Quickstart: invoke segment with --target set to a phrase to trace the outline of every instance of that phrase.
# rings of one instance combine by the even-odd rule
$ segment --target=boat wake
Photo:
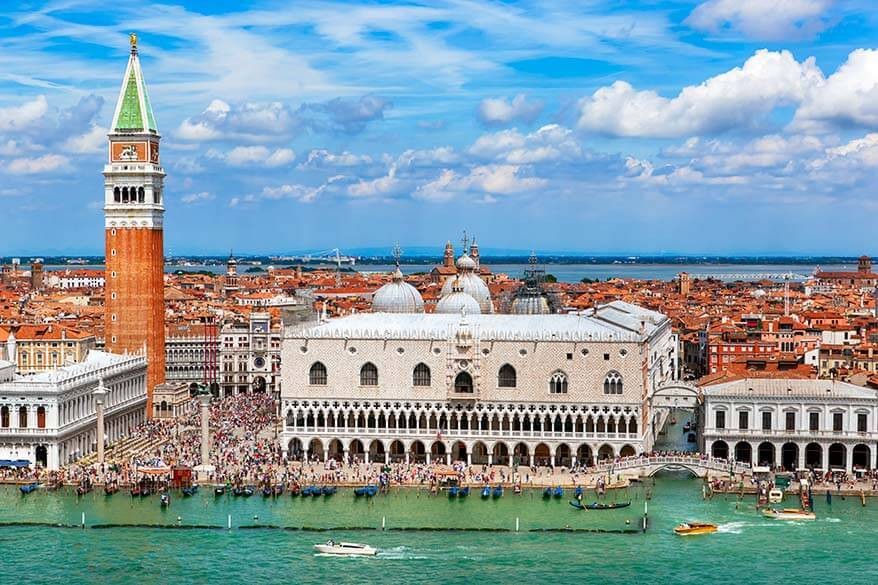
[[[743,528],[749,525],[747,522],[739,521],[734,522],[730,522],[723,524],[718,525],[717,533],[740,534],[743,532]]]
[[[398,546],[386,549],[380,549],[377,555],[378,558],[392,560],[423,560],[429,558],[426,556],[415,554],[413,550],[409,547],[403,546]]]
[[[822,521],[830,523],[840,523],[842,519],[838,518],[821,518]]]

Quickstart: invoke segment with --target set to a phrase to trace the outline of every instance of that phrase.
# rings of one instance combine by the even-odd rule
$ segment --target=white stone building
[[[655,439],[649,433],[648,396],[662,383],[672,378],[676,347],[672,340],[670,321],[664,315],[622,302],[616,302],[575,315],[360,314],[335,319],[285,334],[282,353],[282,407],[285,421],[281,446],[290,458],[308,454],[323,458],[350,455],[370,460],[467,461],[474,464],[549,463],[560,465],[649,451]]]
[[[62,367],[55,370],[25,377],[17,377],[0,382],[0,459],[23,460],[51,469],[57,469],[60,464],[71,462],[94,451],[96,447],[96,412],[94,391],[101,382],[107,391],[104,401],[105,409],[105,442],[111,443],[119,439],[144,420],[146,397],[146,358],[142,355],[119,355],[91,350],[83,362]]]
[[[219,358],[219,384],[222,395],[227,396],[238,393],[259,392],[276,392],[280,370],[281,334],[280,329],[273,329],[269,313],[251,313],[247,321],[237,321],[224,325],[220,333]]]
[[[746,379],[703,387],[703,424],[704,452],[723,458],[731,457],[737,460],[763,466],[779,466],[789,470],[811,468],[822,470],[833,469],[845,470],[874,468],[878,451],[878,391],[842,382],[825,380]]]

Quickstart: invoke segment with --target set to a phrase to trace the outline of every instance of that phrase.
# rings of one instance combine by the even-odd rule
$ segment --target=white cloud
[[[396,176],[397,172],[397,166],[394,162],[390,166],[386,175],[370,180],[361,179],[358,182],[348,186],[347,191],[350,196],[360,198],[365,198],[388,195],[393,193],[402,185]]]
[[[578,158],[582,155],[582,150],[571,129],[555,124],[551,124],[542,127],[534,132],[524,135],[516,129],[505,130],[480,136],[468,151],[477,157],[515,164],[528,164],[566,159],[571,160]]]
[[[828,123],[836,125],[857,126],[878,129],[878,49],[859,49],[850,53],[847,60],[835,73],[813,85],[805,94],[805,99],[796,112],[792,127],[800,129],[818,129]]]
[[[0,131],[7,132],[13,132],[26,130],[47,115],[49,109],[48,102],[45,96],[40,95],[34,99],[17,106],[13,106],[0,108]]]
[[[528,101],[526,94],[518,94],[511,101],[504,98],[487,98],[482,100],[479,106],[478,113],[480,120],[484,123],[490,125],[505,125],[515,121],[531,122],[538,117],[544,105],[539,101]]]
[[[530,191],[544,187],[549,182],[540,178],[520,176],[524,167],[512,165],[486,165],[474,167],[466,174],[462,174],[450,169],[446,169],[434,180],[419,186],[414,195],[418,198],[436,201],[446,200],[458,193],[471,193],[501,195],[506,195]]]
[[[184,195],[181,199],[181,202],[188,205],[208,201],[215,199],[215,196],[211,193],[206,191],[202,191],[202,192]]]
[[[686,24],[696,29],[713,33],[736,32],[751,38],[770,40],[781,40],[809,38],[825,29],[830,21],[827,12],[834,4],[834,0],[707,0],[695,8],[685,21]]]
[[[88,154],[105,152],[107,148],[107,129],[94,124],[87,132],[80,135],[72,137],[63,143],[62,148],[63,150],[79,154]]]
[[[295,160],[295,155],[294,151],[288,148],[278,148],[273,151],[264,146],[239,146],[234,148],[225,155],[220,155],[229,164],[235,166],[263,166],[272,168],[283,166],[289,164]]]
[[[264,187],[262,193],[256,196],[252,195],[245,196],[243,200],[244,203],[254,202],[259,199],[294,199],[303,203],[310,203],[331,189],[337,183],[346,178],[341,175],[335,175],[328,178],[321,184],[317,186],[309,186],[298,184],[284,184],[277,187]],[[239,205],[242,201],[238,198],[233,198],[229,206],[234,206]]]
[[[760,49],[740,67],[708,79],[699,85],[685,87],[675,98],[664,98],[652,90],[638,91],[627,82],[618,81],[607,87],[600,88],[591,96],[580,101],[578,126],[580,130],[617,136],[640,137],[671,137],[721,132],[726,130],[752,127],[763,121],[776,107],[797,104],[802,101],[809,89],[823,82],[823,75],[812,57],[799,64],[789,51],[774,52]]]
[[[299,166],[313,168],[338,167],[354,167],[366,164],[370,164],[374,161],[369,155],[358,155],[346,151],[336,154],[324,149],[313,149],[308,154],[307,159]]]
[[[70,168],[69,159],[62,155],[52,154],[49,154],[38,157],[32,158],[19,158],[9,161],[5,168],[8,173],[25,175],[47,173]]]
[[[177,130],[177,137],[183,140],[196,141],[206,141],[235,138],[243,140],[252,141],[291,134],[299,128],[300,121],[294,110],[278,101],[265,104],[245,103],[232,105],[215,98],[200,115],[184,119]]]

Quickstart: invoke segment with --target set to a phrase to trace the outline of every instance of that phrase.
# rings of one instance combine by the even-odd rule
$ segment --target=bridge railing
[[[729,460],[696,454],[692,455],[642,456],[627,457],[600,463],[596,466],[597,472],[613,472],[633,469],[667,465],[672,466],[679,466],[698,467],[714,471],[740,473],[746,473],[751,471],[750,465],[745,463],[729,461]]]

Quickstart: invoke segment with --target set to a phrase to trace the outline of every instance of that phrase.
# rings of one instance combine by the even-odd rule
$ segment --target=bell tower
[[[115,353],[145,351],[148,359],[146,412],[148,417],[153,413],[152,398],[154,386],[165,381],[164,263],[163,254],[163,181],[165,174],[159,160],[159,145],[160,139],[139,61],[136,34],[130,36],[130,53],[108,138],[108,161],[104,168],[105,202],[105,345],[108,351]]]

